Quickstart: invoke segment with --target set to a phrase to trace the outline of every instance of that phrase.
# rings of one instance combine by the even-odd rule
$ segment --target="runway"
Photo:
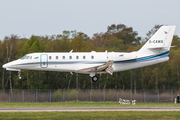
[[[24,108],[0,108],[0,112],[57,112],[55,111],[60,112],[74,112],[79,111],[83,112],[88,111],[180,111],[180,107],[28,107]]]

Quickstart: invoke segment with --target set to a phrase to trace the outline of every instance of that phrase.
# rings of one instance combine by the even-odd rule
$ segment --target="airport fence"
[[[91,89],[93,90],[87,89],[77,89],[79,90],[73,89],[67,89],[69,90],[62,89],[54,90],[50,89],[46,90],[39,89],[35,90],[29,89],[25,89],[21,90],[17,89],[10,90],[5,89],[7,90],[0,90],[0,102],[58,102],[77,101],[94,101],[98,102],[105,101],[119,101],[119,98],[131,100],[136,100],[136,102],[174,102],[175,98],[176,98],[177,94],[180,94],[180,90],[139,90],[133,91],[129,90],[109,89],[102,90],[98,89]]]

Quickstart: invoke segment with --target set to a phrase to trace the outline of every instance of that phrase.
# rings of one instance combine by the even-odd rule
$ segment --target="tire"
[[[98,81],[98,77],[97,76],[93,76],[92,79],[93,82],[97,82]]]

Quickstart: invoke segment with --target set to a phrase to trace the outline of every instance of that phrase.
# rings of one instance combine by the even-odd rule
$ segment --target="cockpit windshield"
[[[28,56],[26,55],[20,58],[21,60],[28,59],[32,59],[32,56]]]
[[[25,59],[27,56],[26,55],[20,58],[21,59]]]

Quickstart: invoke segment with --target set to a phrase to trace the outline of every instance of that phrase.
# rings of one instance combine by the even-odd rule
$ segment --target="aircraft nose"
[[[7,68],[11,65],[8,63],[5,64],[1,67],[6,68]]]

